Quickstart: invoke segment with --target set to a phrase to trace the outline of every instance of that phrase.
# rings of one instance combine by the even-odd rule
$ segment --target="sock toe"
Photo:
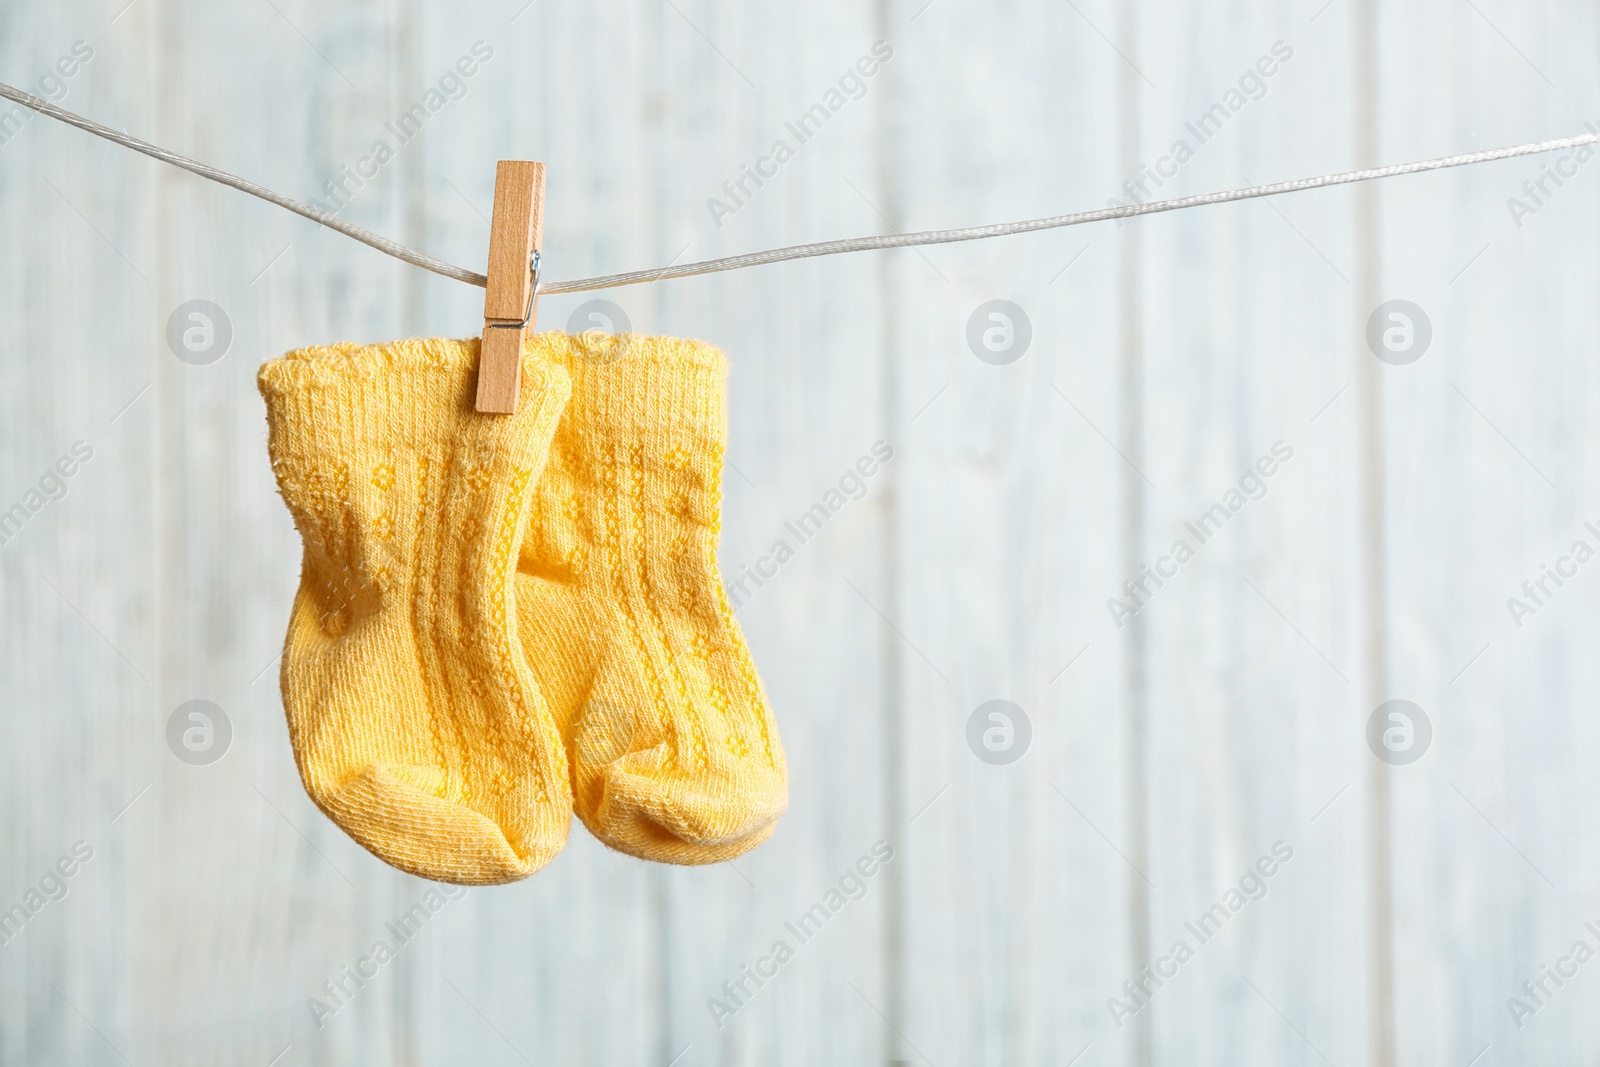
[[[662,765],[672,757],[664,745],[647,752],[635,752],[602,768],[594,787],[599,798],[583,821],[606,844],[646,859],[683,864],[714,863],[743,854],[767,839],[787,806],[787,781],[777,776],[692,776],[665,772]]]
[[[357,841],[385,862],[420,877],[460,884],[489,885],[515,881],[528,876],[549,861],[566,842],[566,821],[547,826],[505,827],[479,810],[444,797],[445,775],[431,768],[373,761],[318,804]],[[506,803],[508,809],[533,810],[529,804]]]

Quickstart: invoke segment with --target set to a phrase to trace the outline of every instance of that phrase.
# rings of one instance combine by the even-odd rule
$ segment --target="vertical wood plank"
[[[1432,345],[1412,364],[1384,366],[1384,432],[1390,443],[1392,697],[1415,701],[1432,720],[1432,746],[1416,763],[1388,768],[1394,802],[1396,1037],[1402,1063],[1429,1049],[1448,1055],[1531,1063],[1595,1058],[1600,994],[1581,969],[1560,987],[1545,975],[1582,940],[1600,949],[1590,930],[1598,872],[1589,849],[1594,795],[1596,678],[1589,650],[1599,603],[1585,566],[1561,586],[1546,578],[1579,540],[1600,545],[1586,525],[1596,514],[1595,250],[1589,240],[1600,218],[1590,161],[1557,154],[1461,171],[1445,182],[1383,190],[1383,298],[1414,301],[1431,320]],[[1381,10],[1381,41],[1400,42],[1427,24],[1433,45],[1405,71],[1390,69],[1381,143],[1390,158],[1418,146],[1516,143],[1557,129],[1580,131],[1600,113],[1593,58],[1599,28],[1593,9],[1484,4],[1465,12],[1431,4],[1412,10]],[[1508,601],[1513,597],[1537,611],[1514,620]],[[1513,214],[1513,198],[1532,214]]]
[[[901,564],[900,601],[879,606],[902,646],[906,714],[904,811],[915,820],[907,831],[906,1016],[896,1058],[912,1062],[1059,1062],[1129,1062],[1106,1027],[1103,1000],[1126,971],[1129,818],[1123,766],[1121,645],[1104,625],[1100,602],[1118,571],[1117,521],[1123,461],[1105,437],[1118,435],[1115,237],[1086,231],[896,254],[898,327],[902,337]],[[1114,181],[1116,118],[1104,105],[1119,77],[1120,58],[1093,30],[1117,25],[1111,6],[1024,5],[1004,20],[958,6],[895,5],[902,128],[893,158],[907,229],[952,224],[957,218],[1025,218],[1052,202],[1097,202]],[[981,707],[994,700],[1011,701],[1031,723],[1032,743],[1015,763],[1005,760],[1004,723],[982,718]],[[981,738],[990,727],[1002,730],[992,754]],[[993,350],[981,340],[988,328],[1001,330]],[[1019,350],[1024,316],[1033,339]]]
[[[1336,345],[1349,295],[1348,196],[1239,205],[1131,222],[1122,240],[1137,239],[1142,371],[1133,385],[1144,428],[1124,449],[1138,471],[1124,476],[1144,497],[1133,550],[1100,593],[1101,621],[1126,642],[1142,641],[1148,811],[1148,953],[1100,994],[1104,1033],[1136,1063],[1360,1061],[1366,1051],[1364,855],[1359,803],[1346,785],[1363,769],[1359,737],[1336,726],[1354,720],[1362,625],[1351,590],[1358,565],[1351,483],[1354,448],[1335,400],[1349,379],[1349,353]],[[1136,64],[1143,132],[1125,167],[1119,198],[1163,198],[1343,168],[1348,155],[1338,134],[1347,82],[1339,33],[1304,14],[1230,7],[1202,12],[1160,2],[1147,4],[1137,37],[1117,42]],[[1308,113],[1324,116],[1314,131],[1299,120]]]

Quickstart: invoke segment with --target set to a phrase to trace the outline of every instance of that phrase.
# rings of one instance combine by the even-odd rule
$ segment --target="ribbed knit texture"
[[[553,361],[525,358],[519,414],[487,417],[473,412],[477,341],[432,341],[306,349],[264,365],[258,381],[267,403],[272,468],[304,542],[303,568],[282,660],[282,691],[298,768],[311,799],[352,837],[386,862],[425,878],[461,884],[494,884],[520,879],[546,864],[565,843],[572,806],[563,744],[518,641],[512,581],[531,501],[569,386],[567,373]]]
[[[516,594],[522,640],[567,745],[576,813],[605,844],[640,858],[684,864],[716,862],[739,855],[768,838],[787,803],[787,771],[776,725],[717,571],[721,474],[726,437],[724,357],[710,345],[667,338],[540,335],[527,344],[533,361],[567,368],[573,388],[537,489],[532,522],[522,548]]]

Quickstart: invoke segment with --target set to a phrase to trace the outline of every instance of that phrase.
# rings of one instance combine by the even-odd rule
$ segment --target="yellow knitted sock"
[[[705,344],[664,338],[628,337],[625,357],[613,362],[618,342],[544,333],[528,345],[534,358],[567,367],[574,384],[534,500],[534,517],[519,562],[517,602],[524,647],[568,747],[576,813],[606,845],[645,859],[690,864],[730,859],[766,840],[787,803],[786,768],[777,730],[717,571],[726,366],[721,353]]]
[[[523,878],[545,864],[565,843],[572,805],[562,742],[521,652],[514,607],[514,566],[536,484],[570,383],[564,369],[547,361],[526,361],[519,414],[489,417],[473,413],[477,341],[431,341],[308,349],[265,364],[258,378],[268,411],[270,453],[278,484],[303,539],[304,559],[282,663],[282,691],[297,763],[310,798],[348,834],[384,861],[425,878],[462,884],[495,884]]]

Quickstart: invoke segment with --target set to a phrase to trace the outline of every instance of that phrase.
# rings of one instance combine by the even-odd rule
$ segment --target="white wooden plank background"
[[[659,868],[606,852],[576,826],[567,852],[532,880],[455,901],[320,1030],[305,1004],[430,888],[368,857],[309,804],[293,770],[273,666],[298,571],[298,540],[272,486],[253,374],[261,361],[306,343],[474,333],[481,297],[254,201],[39,119],[0,145],[0,510],[12,506],[79,440],[94,456],[0,553],[0,909],[20,900],[80,840],[94,855],[0,953],[0,1064],[988,1064],[1580,1064],[1600,1056],[1600,965],[1584,966],[1518,1027],[1506,1005],[1589,934],[1600,878],[1593,854],[1596,567],[1586,567],[1519,629],[1504,604],[1600,519],[1594,163],[1517,227],[1505,205],[1549,158],[1046,235],[782,266],[609,293],[639,331],[702,337],[725,348],[733,366],[722,564],[737,574],[881,439],[895,459],[740,611],[790,751],[793,807],[773,841],[733,865]],[[483,261],[494,159],[539,158],[551,164],[547,265],[564,278],[837,236],[1018,218],[1104,204],[1281,41],[1294,54],[1160,192],[1175,195],[1349,168],[1467,150],[1573,133],[1600,117],[1596,10],[1578,3],[1171,0],[825,2],[790,11],[697,0],[620,4],[124,0],[0,3],[0,80],[29,88],[80,40],[94,55],[66,84],[65,106],[308,199],[481,40],[494,56],[344,210],[355,221],[462,264]],[[723,1028],[705,1005],[880,838],[897,858]],[[1281,439],[1294,458],[1122,629],[1105,605]],[[894,59],[720,228],[706,204],[881,39]],[[1366,717],[1389,697],[1424,706],[1436,736],[1421,762],[1388,770],[1366,748]],[[1363,337],[1376,298],[1416,301],[1432,322],[1432,348],[1408,367],[1378,364]],[[199,297],[223,306],[235,332],[227,357],[204,368],[179,362],[164,341],[172,309]],[[167,716],[195,697],[224,707],[235,735],[221,762],[190,767],[166,748]],[[1034,739],[1018,763],[991,767],[967,749],[967,717],[991,698],[1024,707]],[[1034,340],[1019,362],[991,367],[967,347],[968,316],[992,298],[1024,308]],[[1280,840],[1294,857],[1205,945],[1186,929]],[[1181,938],[1198,950],[1132,1019],[1116,1025],[1106,1003]],[[561,329],[586,296],[542,300],[541,325]],[[1359,99],[1370,71],[1378,120],[1365,127]]]

